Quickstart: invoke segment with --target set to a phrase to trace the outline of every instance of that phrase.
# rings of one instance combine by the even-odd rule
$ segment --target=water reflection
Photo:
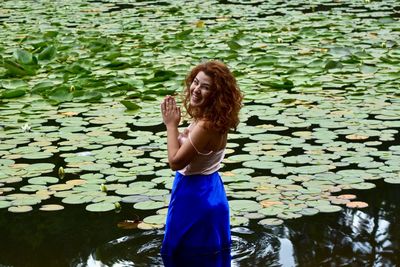
[[[393,204],[399,202],[398,187],[394,188],[390,185],[385,184],[381,184],[375,189],[367,193],[358,193],[358,197],[369,203],[374,203],[369,207],[361,210],[353,209],[346,209],[341,213],[326,215],[321,215],[313,216],[313,220],[305,218],[292,222],[288,222],[287,225],[290,229],[290,239],[293,243],[296,257],[296,262],[300,265],[304,265],[307,263],[317,266],[394,266],[400,265],[399,244],[399,235],[400,237],[399,220],[400,210],[398,206]]]
[[[183,252],[173,256],[173,257],[163,255],[163,262],[165,267],[184,267],[188,266],[193,267],[231,267],[231,257],[230,250],[225,250],[216,254],[200,255],[190,255],[190,253]]]
[[[162,258],[159,252],[161,246],[163,235],[163,231],[157,231],[139,232],[129,236],[125,236],[111,241],[98,247],[90,254],[86,260],[82,260],[77,266],[157,266],[175,267],[186,266],[229,267],[242,266],[294,266],[294,264],[288,264],[287,257],[290,250],[287,245],[291,241],[267,233],[256,233],[244,227],[232,228],[232,246],[231,251],[226,251],[215,255],[207,256],[192,256],[188,253],[184,253],[172,258]],[[285,256],[284,260],[281,256]]]
[[[185,264],[167,261],[163,263],[160,252],[163,235],[163,231],[139,231],[131,235],[121,237],[99,246],[77,266],[165,266],[193,266],[230,266],[234,267],[245,266],[281,266],[285,267],[298,266],[396,266],[400,264],[399,245],[400,230],[399,226],[400,208],[396,203],[400,202],[399,187],[381,184],[376,189],[365,193],[358,193],[359,200],[374,204],[364,209],[344,209],[341,213],[323,214],[292,220],[287,220],[284,225],[273,227],[262,227],[255,222],[250,223],[249,227],[232,227],[232,246],[230,255],[218,255],[227,257],[223,258],[205,259],[215,261],[201,264],[199,259],[187,258],[180,258]],[[192,261],[190,264],[184,260]],[[229,264],[226,262],[230,258]]]
[[[344,193],[356,193],[359,200],[371,204],[367,209],[345,209],[340,213],[323,214],[292,220],[286,220],[284,225],[276,227],[262,227],[254,221],[247,227],[232,227],[231,267],[250,266],[400,266],[400,205],[400,186],[377,181],[377,188],[363,192],[357,191]],[[164,231],[121,230],[116,226],[119,221],[135,217],[128,212],[124,213],[91,214],[83,212],[80,207],[71,207],[55,214],[35,212],[24,214],[9,215],[6,210],[0,210],[0,266],[27,266],[28,261],[30,266],[159,266],[163,266],[160,250]]]

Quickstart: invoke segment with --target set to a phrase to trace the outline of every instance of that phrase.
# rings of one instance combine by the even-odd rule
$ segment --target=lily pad
[[[230,225],[234,227],[237,226],[246,226],[248,225],[250,220],[248,219],[250,218],[236,216],[232,216],[230,219]]]
[[[65,208],[61,205],[55,204],[45,204],[47,205],[42,205],[39,209],[42,211],[57,211],[62,210]]]
[[[339,206],[335,205],[320,205],[318,206],[314,207],[320,211],[320,212],[324,213],[328,213],[337,212],[343,209]]]
[[[11,202],[3,200],[0,200],[0,209],[5,208],[7,208],[11,206]]]
[[[266,218],[268,219],[264,219],[258,222],[260,225],[269,226],[277,226],[283,224],[284,221],[282,219],[272,218]]]
[[[165,204],[164,202],[152,201],[148,200],[150,201],[139,202],[133,205],[135,206],[132,206],[136,209],[141,210],[150,210],[159,209],[165,206]]]
[[[33,210],[34,209],[30,206],[12,206],[8,208],[8,211],[14,213],[23,213],[28,212]]]
[[[143,230],[148,230],[161,229],[165,226],[162,224],[149,224],[144,222],[140,222],[137,226],[137,228]]]
[[[152,224],[156,224],[160,225],[165,224],[166,218],[166,216],[164,215],[153,215],[151,216],[145,217],[143,220],[144,223]]]
[[[358,201],[351,201],[353,202],[348,202],[346,205],[346,207],[351,208],[363,208],[368,207],[368,204],[364,202]]]
[[[260,210],[262,207],[260,204],[255,201],[251,200],[230,200],[229,203],[230,209],[234,211],[241,212],[251,212]]]
[[[28,180],[29,183],[33,185],[39,185],[54,184],[58,182],[59,180],[59,179],[54,177],[48,176],[43,176],[39,177],[35,177]]]
[[[114,203],[106,202],[100,202],[98,203],[90,204],[86,206],[86,210],[88,211],[95,212],[105,212],[110,211],[115,209],[115,207]]]

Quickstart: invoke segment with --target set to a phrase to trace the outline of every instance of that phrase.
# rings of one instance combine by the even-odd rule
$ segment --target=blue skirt
[[[228,203],[222,180],[218,172],[207,175],[193,175],[185,176],[176,171],[166,222],[166,226],[161,251],[165,263],[168,258],[175,256],[189,258],[204,256],[215,258],[219,254],[223,255],[222,262],[229,261],[230,252],[231,241],[229,208]],[[230,266],[226,263],[218,266]]]

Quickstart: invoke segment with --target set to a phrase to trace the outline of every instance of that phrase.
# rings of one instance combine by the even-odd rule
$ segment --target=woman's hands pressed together
[[[180,123],[181,115],[180,107],[177,106],[174,97],[167,95],[164,99],[160,106],[161,106],[161,110],[163,121],[167,128],[170,127],[178,127],[179,123]]]

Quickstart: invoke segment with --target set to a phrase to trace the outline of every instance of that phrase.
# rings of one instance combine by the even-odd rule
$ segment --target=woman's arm
[[[178,140],[178,127],[180,120],[180,109],[176,105],[174,98],[168,95],[161,104],[161,109],[164,123],[167,129],[167,138],[168,160],[171,170],[178,170],[182,169],[192,161],[197,154],[197,150],[193,147],[194,144],[199,151],[203,151],[209,140],[210,135],[204,127],[201,121],[196,124],[190,132],[191,139],[193,143],[193,145],[189,142],[185,142],[180,147]]]

